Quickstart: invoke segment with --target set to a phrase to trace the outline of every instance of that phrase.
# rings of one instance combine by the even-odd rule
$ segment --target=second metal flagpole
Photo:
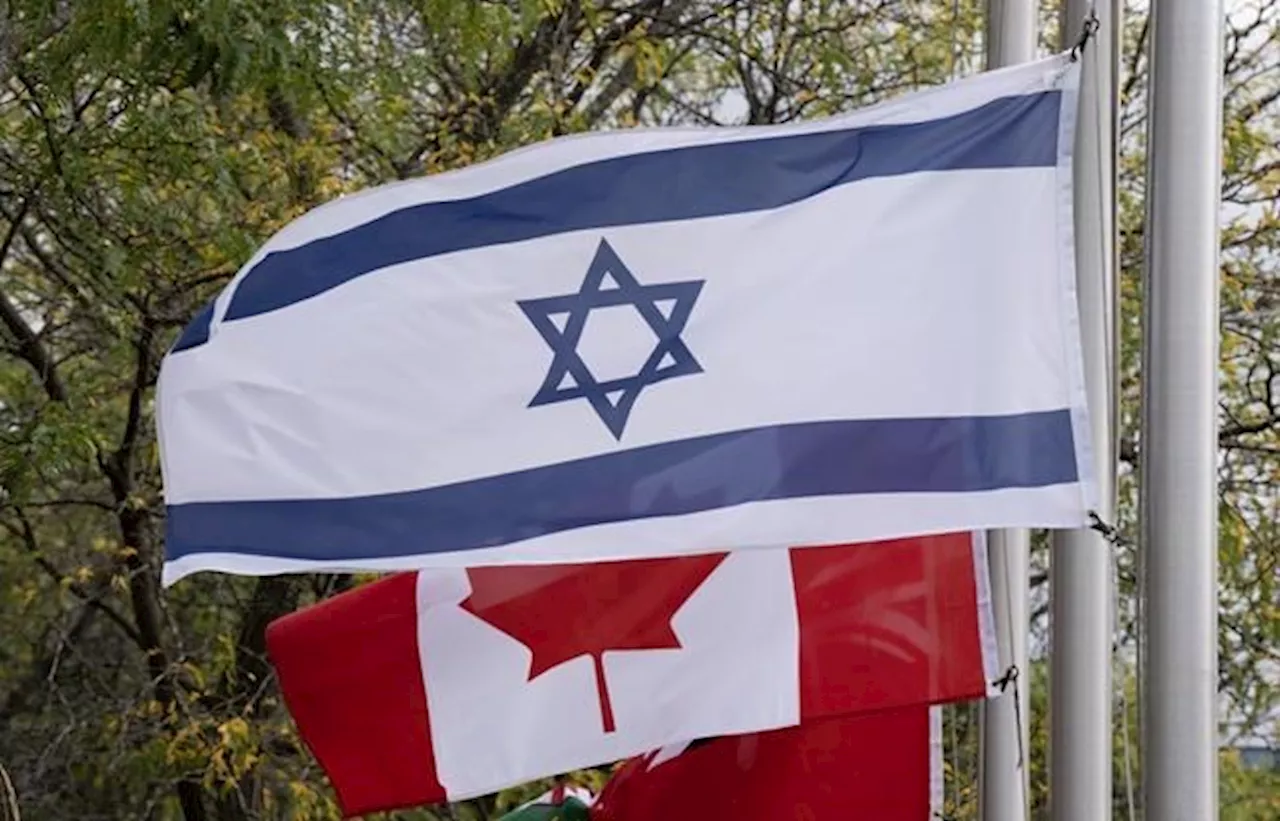
[[[1213,821],[1218,817],[1217,772],[1217,448],[1219,220],[1221,173],[1223,9],[1220,0],[1157,0],[1152,5],[1151,87],[1148,99],[1147,261],[1144,300],[1143,428],[1140,446],[1145,587],[1146,663],[1143,670],[1143,788],[1145,816],[1154,821]]]
[[[1097,531],[1082,529],[1053,533],[1051,560],[1050,804],[1052,821],[1094,821],[1111,817],[1112,736],[1111,729],[1112,566],[1109,545]],[[1113,93],[1116,37],[1110,0],[1067,0],[1061,22],[1065,48],[1077,41],[1089,20],[1095,31],[1080,55],[1082,70],[1074,164],[1075,246],[1080,323],[1099,503],[1096,512],[1104,522],[1114,523],[1115,498],[1112,437],[1113,375],[1115,364],[1114,188]]]
[[[1027,813],[1029,736],[1027,726],[1029,714],[1029,677],[1027,673],[1029,613],[1028,602],[1030,533],[1025,528],[990,531],[987,537],[993,611],[1001,665],[1016,667],[1022,677],[1015,688],[981,704],[980,769],[979,804],[982,821],[1024,821]],[[1027,62],[1035,57],[1037,5],[1034,0],[988,0],[986,23],[986,68],[991,69]]]

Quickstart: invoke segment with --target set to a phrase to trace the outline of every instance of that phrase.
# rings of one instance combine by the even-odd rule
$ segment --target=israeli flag
[[[247,574],[589,560],[846,542],[1005,526],[1072,527],[1084,524],[1093,494],[1075,295],[1071,159],[1079,67],[1064,55],[943,85],[836,118],[778,127],[638,129],[558,138],[471,168],[349,195],[304,215],[270,240],[183,334],[163,363],[157,404],[167,508],[166,584],[203,569]]]

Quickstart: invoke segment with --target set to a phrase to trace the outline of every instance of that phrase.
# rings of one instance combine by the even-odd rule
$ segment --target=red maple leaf
[[[670,623],[674,615],[724,559],[726,554],[709,555],[578,564],[497,566],[467,569],[472,594],[459,606],[529,648],[532,653],[528,681],[562,664],[584,655],[592,656],[605,733],[616,729],[602,663],[602,653],[613,650],[679,649],[681,645]]]

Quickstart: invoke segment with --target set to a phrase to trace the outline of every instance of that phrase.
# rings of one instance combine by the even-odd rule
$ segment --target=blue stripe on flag
[[[309,298],[383,267],[456,251],[586,229],[727,215],[780,207],[857,180],[926,171],[1053,166],[1056,160],[1060,91],[1001,98],[977,108],[943,119],[695,146],[622,156],[580,165],[476,197],[406,207],[343,232],[265,256],[237,285],[224,319],[234,320],[269,312]]]
[[[214,309],[214,301],[211,300],[205,307],[200,310],[184,329],[170,351],[179,351],[196,347],[205,343],[209,339],[212,316]]]
[[[186,503],[167,508],[167,559],[208,551],[313,560],[350,560],[416,555],[484,548],[599,524],[693,513],[758,501],[859,494],[971,492],[1007,488],[1029,488],[1074,482],[1078,478],[1069,411],[1061,410],[1008,416],[827,421],[767,427],[670,442],[422,490],[356,498]]]

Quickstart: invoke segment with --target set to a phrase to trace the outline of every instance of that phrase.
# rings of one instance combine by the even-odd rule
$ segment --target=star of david
[[[628,418],[642,390],[656,383],[678,377],[699,373],[703,370],[680,337],[704,282],[700,280],[646,285],[640,284],[607,241],[601,240],[579,292],[566,295],[519,301],[518,305],[554,353],[551,365],[540,388],[529,404],[529,408],[585,398],[614,437],[620,440]],[[592,309],[625,305],[632,306],[656,336],[655,346],[637,374],[621,378],[598,381],[577,351],[588,316]]]

